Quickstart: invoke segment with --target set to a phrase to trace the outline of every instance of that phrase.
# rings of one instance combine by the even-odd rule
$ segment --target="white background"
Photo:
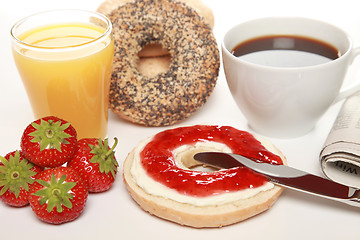
[[[81,216],[73,222],[57,226],[44,223],[38,220],[29,207],[11,208],[0,202],[0,239],[32,239],[41,238],[64,239],[64,237],[86,239],[159,239],[280,239],[359,239],[360,209],[311,196],[291,190],[286,190],[281,197],[269,211],[241,223],[218,229],[194,229],[177,225],[152,216],[142,211],[128,195],[122,180],[122,164],[126,156],[138,142],[166,128],[154,128],[138,126],[124,121],[110,113],[109,122],[109,138],[118,137],[119,141],[116,156],[120,164],[118,176],[112,190],[101,194],[90,194],[85,210]],[[18,149],[23,129],[33,120],[31,109],[24,89],[12,59],[9,30],[14,22],[30,14],[45,10],[60,8],[76,8],[95,10],[102,0],[64,0],[60,1],[46,0],[12,0],[2,4],[0,12],[0,155],[4,156],[8,152]],[[238,23],[255,18],[269,16],[298,16],[314,18],[330,22],[344,29],[353,38],[355,46],[360,46],[360,9],[356,6],[357,0],[332,1],[328,0],[303,0],[299,1],[279,0],[246,0],[233,1],[205,0],[203,1],[214,10],[215,24],[214,32],[219,45],[226,30]],[[330,108],[319,122],[314,130],[305,136],[293,139],[270,139],[286,156],[291,166],[320,175],[319,154],[342,103],[338,103]],[[242,114],[237,108],[229,92],[221,65],[217,86],[207,103],[191,117],[177,125],[207,124],[230,125],[237,128],[250,131]],[[346,81],[359,80],[358,70],[360,64],[356,61],[350,71]]]

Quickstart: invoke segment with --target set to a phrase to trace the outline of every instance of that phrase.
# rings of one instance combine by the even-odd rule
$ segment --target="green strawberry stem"
[[[76,182],[65,182],[66,178],[66,175],[62,175],[58,182],[53,172],[52,172],[50,183],[41,179],[35,180],[40,184],[45,187],[33,194],[42,198],[39,201],[40,205],[47,203],[47,210],[49,213],[56,207],[57,212],[61,213],[63,210],[63,206],[68,208],[72,208],[72,204],[70,200],[73,199],[73,195],[70,193],[72,188],[76,186]]]
[[[62,122],[60,120],[55,122],[52,120],[45,121],[42,118],[40,124],[34,123],[32,123],[32,125],[35,129],[36,130],[28,135],[33,137],[34,138],[30,141],[35,143],[38,142],[40,143],[40,149],[41,151],[47,148],[56,149],[61,152],[61,144],[69,144],[69,142],[65,139],[71,137],[71,135],[67,133],[63,132],[70,126],[70,123],[66,123],[61,125]]]
[[[26,189],[24,190],[29,191],[29,184],[31,184],[35,181],[30,177],[36,176],[36,172],[30,170],[34,165],[25,159],[20,162],[20,154],[17,150],[14,155],[9,157],[9,160],[3,157],[0,157],[0,161],[3,165],[0,166],[0,187],[2,187],[1,192],[0,190],[0,195],[3,195],[7,191],[14,193],[16,198],[19,196],[21,188]]]
[[[115,136],[114,141],[115,141],[113,145],[106,154],[105,157],[105,159],[109,157],[110,155],[114,154],[115,147],[117,146],[118,140]]]
[[[51,129],[47,129],[45,132],[45,136],[50,139],[54,137],[55,136],[55,132]]]
[[[90,160],[91,163],[98,163],[100,172],[103,173],[108,174],[110,171],[114,179],[115,178],[117,170],[118,164],[114,156],[114,150],[119,140],[115,137],[114,139],[115,141],[113,146],[109,149],[108,148],[108,139],[104,139],[104,144],[99,138],[98,142],[98,146],[96,146],[89,144],[89,146],[91,149],[90,153],[94,154],[94,155]]]
[[[11,174],[11,179],[16,180],[20,178],[20,173],[17,171],[13,171]]]

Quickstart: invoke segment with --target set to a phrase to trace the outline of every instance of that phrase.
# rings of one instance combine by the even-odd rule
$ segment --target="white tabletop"
[[[347,239],[345,238],[359,239],[358,229],[360,225],[360,209],[290,190],[286,190],[276,203],[269,211],[241,223],[218,229],[194,229],[177,225],[152,216],[141,210],[127,193],[122,177],[122,164],[126,156],[138,142],[166,128],[141,127],[125,121],[110,113],[109,122],[109,138],[118,137],[119,141],[116,154],[120,167],[116,181],[111,190],[101,194],[90,194],[85,210],[78,220],[58,226],[46,224],[37,219],[29,207],[11,208],[0,202],[0,239],[19,239],[23,238],[32,239],[50,237],[54,239],[64,239],[68,234],[73,239],[141,239],[224,239],[228,238],[259,239]],[[0,155],[4,156],[8,152],[18,149],[23,129],[34,119],[26,94],[12,58],[9,31],[15,21],[32,13],[57,8],[76,8],[95,10],[102,0],[64,0],[60,1],[38,0],[12,0],[2,4],[0,11],[0,103],[0,145]],[[300,1],[278,0],[251,0],[235,1],[204,0],[205,3],[213,9],[215,17],[214,32],[219,45],[226,30],[238,23],[259,17],[274,16],[298,16],[314,18],[330,22],[344,29],[353,38],[355,46],[360,46],[360,15],[356,0],[331,1],[327,0],[304,0]],[[338,103],[329,109],[319,122],[314,130],[305,136],[293,139],[270,139],[287,157],[289,165],[322,176],[319,163],[319,153],[342,103]],[[245,118],[235,104],[226,85],[222,65],[216,88],[206,104],[192,116],[175,126],[185,125],[204,124],[230,125],[239,129],[251,131],[248,127]],[[354,67],[350,69],[346,82],[359,78],[358,68],[360,63],[355,60]]]

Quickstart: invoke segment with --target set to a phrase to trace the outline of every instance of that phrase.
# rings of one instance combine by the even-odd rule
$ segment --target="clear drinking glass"
[[[112,27],[110,20],[102,14],[80,10],[55,10],[35,14],[18,21],[11,29],[13,56],[27,93],[35,118],[39,118],[50,115],[54,115],[70,122],[77,130],[78,138],[91,137],[104,138],[107,134],[108,108],[108,96],[114,50],[114,45],[111,33]]]

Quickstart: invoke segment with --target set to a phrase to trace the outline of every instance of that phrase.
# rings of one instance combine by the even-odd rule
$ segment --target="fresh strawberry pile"
[[[28,125],[24,131],[21,139],[20,150],[13,151],[0,158],[0,200],[11,206],[18,207],[30,205],[34,213],[42,220],[49,223],[59,224],[75,220],[81,213],[85,206],[89,192],[102,192],[110,189],[115,180],[118,164],[114,155],[114,150],[117,143],[117,139],[112,147],[108,146],[108,139],[85,138],[78,140],[76,131],[70,123],[62,119],[53,116],[49,116],[37,120]]]

